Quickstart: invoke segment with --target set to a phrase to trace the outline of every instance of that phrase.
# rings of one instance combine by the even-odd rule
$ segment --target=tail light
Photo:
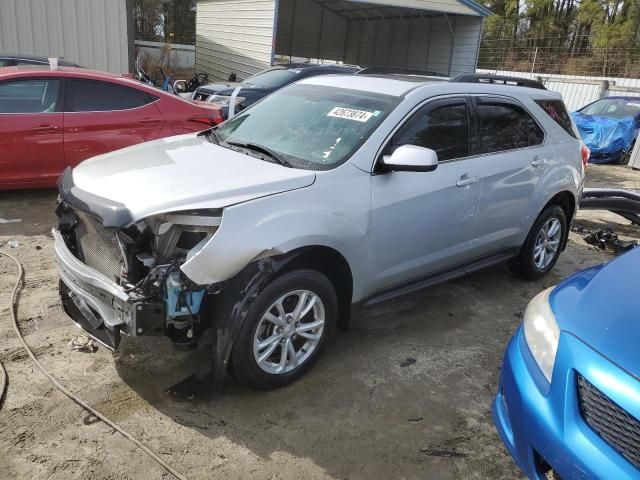
[[[220,109],[207,109],[210,111],[207,113],[200,114],[190,117],[188,120],[192,122],[197,122],[205,124],[207,126],[215,126],[223,121],[222,113]]]
[[[590,154],[590,150],[589,149],[586,145],[582,144],[581,149],[581,157],[583,166],[586,171]]]

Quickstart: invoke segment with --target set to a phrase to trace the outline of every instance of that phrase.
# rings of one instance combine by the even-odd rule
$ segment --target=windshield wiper
[[[227,144],[243,148],[265,154],[280,164],[287,167],[291,167],[291,164],[286,160],[279,154],[267,147],[260,145],[252,143],[237,142],[231,141],[226,141]]]
[[[204,135],[214,143],[219,145],[222,142],[215,130],[215,128],[213,128],[209,130],[204,132]]]

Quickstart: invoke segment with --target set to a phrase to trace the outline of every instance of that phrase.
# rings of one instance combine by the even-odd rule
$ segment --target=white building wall
[[[128,34],[126,0],[0,0],[0,51],[6,53],[14,53],[38,55],[49,57],[61,57],[87,67],[117,73],[129,72],[129,39]]]
[[[341,61],[348,64],[427,70],[447,75],[475,71],[482,20],[479,14],[457,0],[381,0],[368,3],[408,7],[405,14],[400,13],[393,18],[381,19],[376,12],[356,19],[347,9],[338,12],[336,3],[314,0],[199,0],[197,18],[196,69],[207,73],[215,79],[227,79],[232,72],[241,80],[271,64],[274,56]],[[420,16],[416,8],[423,9],[424,15]]]
[[[210,79],[227,80],[232,73],[236,74],[238,79],[243,79],[271,65],[274,20],[275,16],[275,0],[199,0],[197,7],[196,32],[196,71],[209,73]]]

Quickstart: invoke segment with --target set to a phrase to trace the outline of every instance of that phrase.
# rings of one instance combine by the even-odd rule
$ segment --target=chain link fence
[[[562,37],[528,37],[515,39],[511,38],[484,38],[481,43],[478,60],[478,68],[492,70],[512,70],[567,75],[619,77],[620,78],[640,78],[640,42],[635,35],[609,35],[596,37],[592,36],[580,36],[569,39]]]
[[[577,37],[568,41],[560,37],[543,37],[516,39],[509,38],[491,39],[484,38],[481,44],[478,59],[478,71],[488,73],[529,78],[541,81],[547,89],[559,92],[570,110],[576,110],[600,98],[607,96],[640,96],[640,44],[633,36],[615,35],[607,37]]]

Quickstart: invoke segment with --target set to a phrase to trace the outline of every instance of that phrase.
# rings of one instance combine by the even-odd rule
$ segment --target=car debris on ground
[[[626,241],[620,240],[617,234],[610,229],[602,229],[587,234],[584,238],[585,242],[591,245],[593,245],[603,250],[609,248],[613,250],[616,254],[623,253],[638,246],[638,241]]]
[[[70,349],[76,351],[88,353],[93,353],[97,351],[98,347],[95,345],[93,340],[88,337],[84,336],[80,336],[72,339],[68,344]]]

